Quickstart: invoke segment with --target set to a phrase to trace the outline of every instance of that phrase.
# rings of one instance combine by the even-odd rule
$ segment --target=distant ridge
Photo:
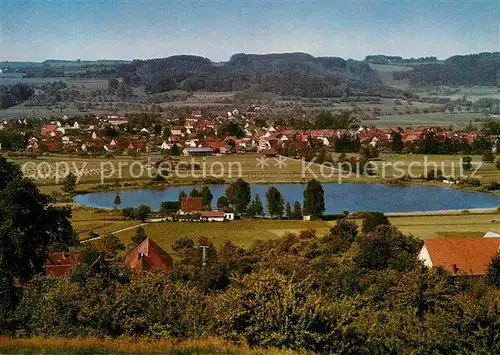
[[[353,94],[365,96],[393,95],[397,90],[385,86],[378,77],[376,72],[366,63],[349,59],[345,60],[339,57],[315,57],[306,53],[296,52],[291,53],[253,54],[238,53],[233,55],[228,62],[214,64],[210,59],[198,56],[182,55],[146,60],[135,60],[130,64],[120,65],[118,72],[121,77],[130,77],[145,84],[147,93],[157,93],[178,89],[188,91],[234,91],[251,90],[263,92],[270,92],[283,95],[310,97],[340,97]]]

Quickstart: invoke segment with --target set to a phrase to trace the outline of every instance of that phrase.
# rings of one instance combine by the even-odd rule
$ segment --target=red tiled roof
[[[108,115],[106,119],[106,120],[111,121],[115,121],[128,122],[128,118],[124,117],[122,117],[115,115]]]
[[[46,275],[59,276],[67,276],[70,272],[73,266],[76,265],[77,261],[74,255],[70,253],[60,252],[54,253],[49,253],[45,261],[45,271]]]
[[[204,146],[207,145],[213,150],[215,151],[219,151],[221,148],[225,148],[226,147],[226,143],[222,141],[218,141],[214,142],[208,142],[208,144],[203,144]]]
[[[225,215],[225,213],[220,211],[205,211],[201,213],[202,218],[203,217],[224,217]]]
[[[157,268],[168,271],[172,268],[172,257],[159,246],[150,238],[147,238],[125,257],[125,264],[135,272]]]
[[[57,130],[58,126],[55,124],[46,124],[41,127],[41,130],[42,134],[46,134],[48,133],[55,132]]]
[[[184,212],[203,211],[203,207],[202,198],[200,197],[181,197],[180,206],[180,210]]]
[[[62,150],[63,148],[63,143],[61,142],[47,142],[46,145],[48,151],[51,152],[58,152]]]
[[[128,147],[130,149],[144,149],[146,147],[147,143],[146,141],[142,140],[135,140],[130,143]]]
[[[486,274],[488,265],[493,255],[499,251],[500,245],[500,238],[441,238],[439,239],[424,239],[424,245],[427,249],[433,266],[440,266],[449,271],[456,273],[460,273],[476,275]]]

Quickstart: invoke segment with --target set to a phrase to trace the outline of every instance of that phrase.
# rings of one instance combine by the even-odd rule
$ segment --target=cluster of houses
[[[28,140],[27,149],[38,149],[43,145],[48,152],[61,152],[67,150],[86,151],[93,148],[102,149],[107,152],[133,150],[146,153],[156,151],[170,151],[175,144],[180,154],[187,156],[201,156],[232,153],[242,153],[250,151],[275,151],[285,145],[294,143],[296,147],[306,147],[313,142],[333,150],[337,140],[344,137],[358,138],[361,144],[377,147],[383,147],[389,144],[395,132],[400,133],[404,144],[421,140],[427,133],[433,133],[438,140],[453,140],[462,141],[472,144],[478,137],[478,132],[466,133],[445,131],[433,126],[423,126],[403,128],[378,128],[372,125],[360,127],[356,129],[337,129],[297,130],[290,127],[280,127],[269,123],[266,128],[253,124],[253,117],[261,114],[260,107],[254,107],[243,115],[236,109],[232,111],[211,111],[204,117],[200,110],[193,110],[190,115],[181,121],[183,125],[169,125],[167,121],[161,132],[150,132],[151,128],[139,128],[133,133],[127,133],[116,138],[106,137],[104,130],[107,126],[118,127],[129,124],[128,118],[117,115],[108,115],[97,119],[98,124],[83,124],[75,120],[70,124],[66,115],[61,120],[42,125],[39,135]],[[243,131],[243,137],[228,136],[222,139],[218,133],[221,125],[236,118]],[[0,123],[0,131],[8,122]]]
[[[148,271],[157,268],[167,272],[172,268],[172,257],[150,238],[147,238],[125,256],[124,263],[134,273],[139,273],[143,271]],[[193,220],[209,222],[221,222],[234,220],[234,213],[226,211],[206,211],[201,197],[182,197],[180,201],[180,208],[177,214],[179,220]],[[45,262],[45,271],[46,275],[59,276],[66,276],[70,274],[72,270],[79,262],[77,253],[61,252],[54,252],[47,255]]]
[[[489,232],[482,238],[456,238],[424,239],[418,257],[426,267],[441,267],[454,275],[469,276],[479,276],[487,274],[491,259],[500,252],[500,234]],[[150,238],[147,238],[124,257],[125,265],[135,274],[154,269],[158,269],[168,272],[172,269],[173,258]],[[45,271],[46,275],[58,276],[62,277],[70,274],[72,269],[79,263],[76,253],[58,252],[48,254],[45,263]],[[200,208],[198,201],[192,198],[188,198],[183,202],[184,213],[202,212],[192,210]],[[213,218],[224,218],[221,212]],[[207,213],[204,218],[211,218],[213,214]]]
[[[124,260],[126,265],[134,274],[138,274],[144,271],[149,271],[155,269],[159,269],[167,272],[171,270],[173,262],[172,257],[150,238],[147,238],[142,242],[129,253],[127,255]],[[79,259],[77,253],[60,252],[48,253],[45,262],[45,274],[48,275],[61,277],[68,276],[74,267],[78,265]],[[100,260],[97,258],[94,265]]]
[[[192,221],[193,219],[201,221],[212,222],[221,222],[234,220],[234,212],[226,211],[206,211],[203,205],[202,197],[181,197],[180,202],[180,208],[178,212],[178,216],[179,220],[188,220]]]

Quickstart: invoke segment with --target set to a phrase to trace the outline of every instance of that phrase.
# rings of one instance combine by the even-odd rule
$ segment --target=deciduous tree
[[[277,217],[280,218],[283,216],[284,201],[281,193],[278,189],[273,186],[270,186],[266,194],[268,212],[270,217],[273,218]]]
[[[324,193],[322,185],[315,179],[311,179],[307,184],[303,194],[304,198],[303,208],[304,214],[309,215],[314,219],[319,219],[325,210]]]
[[[226,196],[231,205],[234,206],[235,212],[239,214],[245,214],[248,205],[251,200],[251,191],[249,183],[242,179],[243,178],[238,178],[235,182],[231,183],[226,190]]]
[[[71,246],[77,244],[77,239],[70,222],[71,212],[70,208],[61,208],[49,205],[49,198],[41,193],[33,182],[25,178],[18,167],[0,156],[0,269],[14,278],[24,280],[38,273],[42,273],[46,253],[51,250],[66,250]]]

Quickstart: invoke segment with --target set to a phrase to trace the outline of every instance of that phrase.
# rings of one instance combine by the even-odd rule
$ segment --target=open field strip
[[[315,229],[319,237],[328,233],[329,229],[335,225],[336,221],[265,220],[239,220],[223,223],[214,222],[210,223],[192,222],[169,222],[151,223],[143,225],[147,235],[153,238],[161,247],[170,252],[172,244],[175,240],[181,237],[189,237],[196,240],[202,236],[208,237],[218,246],[222,246],[226,241],[230,241],[237,245],[249,248],[256,240],[266,240],[280,237],[288,233],[298,233],[303,230],[310,229]],[[500,232],[500,214],[495,211],[476,213],[472,211],[468,214],[446,214],[420,215],[408,214],[401,216],[389,216],[390,222],[397,227],[404,233],[420,238],[457,237],[482,237],[487,231]],[[81,239],[85,239],[91,230],[102,235],[106,233],[118,231],[117,236],[125,242],[129,242],[140,222],[136,221],[123,221],[119,210],[102,211],[97,209],[75,208],[73,212],[73,224]],[[362,221],[357,218],[356,223],[361,226]],[[105,228],[102,223],[106,223]]]
[[[408,115],[402,114],[394,114],[379,116],[377,120],[369,120],[360,122],[364,125],[375,125],[379,128],[401,126],[399,127],[418,126],[429,126],[452,127],[455,129],[465,128],[471,120],[473,124],[476,119],[485,119],[486,115],[479,113],[431,113],[427,114],[421,113],[423,114],[412,114]]]

